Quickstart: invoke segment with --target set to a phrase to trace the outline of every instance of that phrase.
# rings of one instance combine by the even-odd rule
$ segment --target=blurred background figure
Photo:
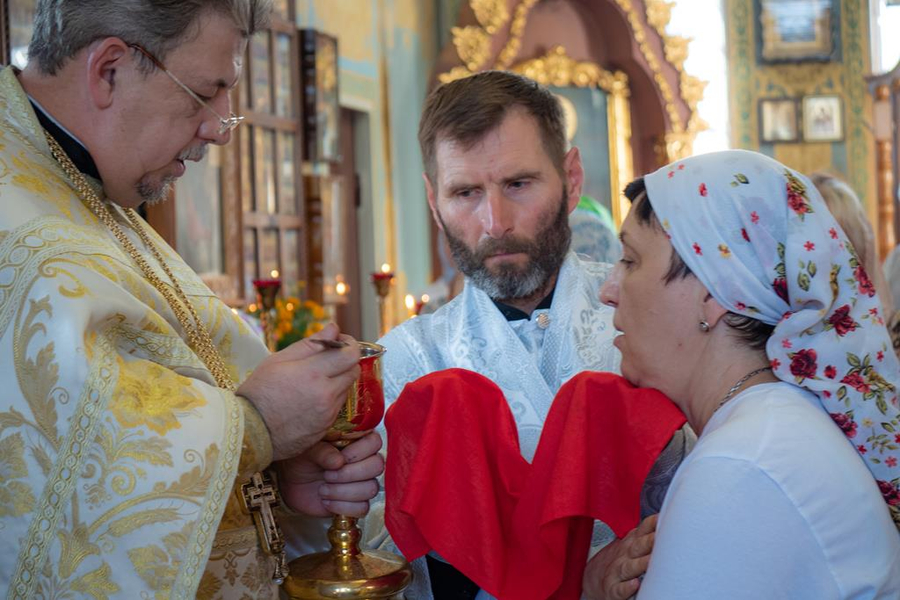
[[[887,281],[888,288],[893,298],[900,298],[900,246],[897,246],[888,256],[885,261],[883,267],[883,271]],[[900,357],[900,311],[895,310],[888,314],[887,324],[891,337],[895,353]]]
[[[588,196],[582,196],[574,211],[569,216],[569,223],[572,233],[571,249],[577,254],[594,262],[615,263],[621,255],[621,245],[618,239],[612,216],[607,208],[594,199]]]
[[[848,185],[836,177],[823,173],[813,173],[810,178],[838,223],[844,231],[856,251],[860,261],[873,283],[882,306],[882,312],[886,320],[892,316],[894,312],[892,291],[887,284],[884,272],[879,264],[873,229],[867,218],[865,210],[858,197]]]

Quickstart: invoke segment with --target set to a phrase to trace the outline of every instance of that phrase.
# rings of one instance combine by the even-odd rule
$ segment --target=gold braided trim
[[[177,279],[169,268],[166,261],[141,224],[139,218],[132,209],[121,209],[132,227],[170,281],[163,282],[127,236],[113,216],[108,205],[101,201],[94,189],[57,142],[48,132],[44,133],[52,154],[72,183],[77,193],[91,210],[113,234],[131,258],[139,267],[144,276],[166,299],[188,337],[188,343],[211,372],[219,387],[233,391],[236,387],[218,350],[212,342],[209,334],[194,307],[182,289]]]
[[[168,364],[172,367],[182,366],[194,369],[205,369],[205,365],[201,363],[195,353],[186,345],[181,337],[173,334],[159,333],[148,331],[124,322],[124,318],[120,317],[120,322],[115,328],[116,340],[120,351],[129,353],[136,358],[143,358],[159,363]]]
[[[77,478],[83,470],[100,418],[111,397],[118,374],[112,342],[108,338],[108,332],[104,331],[97,336],[95,350],[96,358],[70,422],[69,430],[46,483],[26,536],[21,546],[14,574],[10,583],[7,597],[16,600],[29,600],[35,597],[35,590],[49,550],[54,541],[57,524],[70,503]]]
[[[215,539],[218,525],[221,520],[235,480],[243,436],[243,420],[241,416],[241,409],[234,395],[224,391],[220,395],[227,409],[223,415],[227,420],[227,429],[225,433],[225,442],[203,503],[203,508],[189,539],[187,556],[172,587],[173,598],[194,598],[198,588]]]

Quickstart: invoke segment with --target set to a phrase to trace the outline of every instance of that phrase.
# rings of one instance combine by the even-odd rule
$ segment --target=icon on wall
[[[785,98],[773,99],[759,99],[760,142],[794,142],[799,139],[798,101],[792,98]]]
[[[807,96],[803,98],[803,133],[804,141],[811,142],[838,141],[843,139],[843,120],[841,98],[835,95],[821,95],[819,96]]]
[[[757,58],[760,63],[769,63],[840,60],[840,0],[755,0],[754,7],[757,18],[758,47]]]
[[[315,162],[339,160],[340,111],[338,89],[338,55],[336,38],[311,29],[301,30],[301,64],[304,117],[304,160]]]

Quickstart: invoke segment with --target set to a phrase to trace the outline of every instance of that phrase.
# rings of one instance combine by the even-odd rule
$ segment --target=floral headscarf
[[[814,392],[874,475],[896,524],[900,527],[900,414],[897,395],[900,367],[893,351],[875,289],[847,238],[825,205],[819,193],[806,177],[763,155],[735,150],[696,156],[672,164],[645,177],[648,199],[676,251],[716,300],[728,310],[776,326],[765,348],[776,377]]]

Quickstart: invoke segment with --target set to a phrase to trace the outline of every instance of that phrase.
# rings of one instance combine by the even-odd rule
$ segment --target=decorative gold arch
[[[683,66],[688,54],[689,38],[669,35],[665,30],[671,18],[671,9],[675,4],[674,0],[644,0],[646,20],[662,38],[665,59],[679,74],[679,95],[689,109],[689,117],[686,123],[676,105],[676,96],[662,70],[662,65],[648,40],[635,0],[614,0],[626,16],[634,38],[637,43],[663,99],[670,129],[665,133],[664,148],[666,162],[683,158],[691,154],[696,134],[709,127],[699,116],[697,107],[702,98],[707,83],[687,73]],[[521,0],[514,10],[507,40],[493,65],[488,64],[492,53],[494,36],[510,21],[510,14],[507,0],[468,0],[479,25],[454,27],[451,31],[458,56],[463,64],[437,76],[441,82],[448,82],[489,68],[510,69],[521,48],[521,42],[530,13],[539,0]]]
[[[617,225],[621,225],[630,205],[620,192],[624,186],[633,179],[633,167],[631,141],[631,121],[629,101],[630,94],[627,75],[622,71],[610,72],[591,62],[575,60],[568,56],[563,46],[556,46],[542,57],[526,61],[513,66],[509,70],[526,76],[544,85],[563,87],[600,88],[609,94],[607,105],[607,116],[609,145],[611,204],[613,217]]]

